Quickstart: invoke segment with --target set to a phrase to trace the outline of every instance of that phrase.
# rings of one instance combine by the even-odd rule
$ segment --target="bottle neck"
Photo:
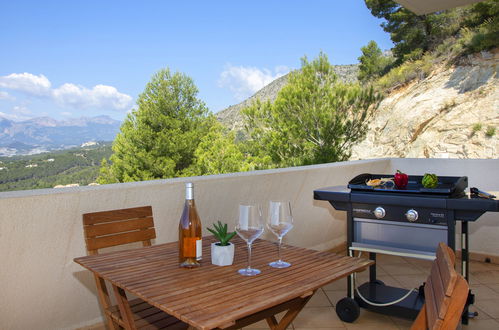
[[[186,199],[187,201],[191,200],[195,200],[194,199],[193,187],[192,186],[190,187],[186,187]]]

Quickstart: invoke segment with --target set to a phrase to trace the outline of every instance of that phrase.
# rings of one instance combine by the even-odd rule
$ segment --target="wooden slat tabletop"
[[[238,275],[237,270],[247,266],[247,251],[245,242],[238,237],[232,240],[236,246],[234,265],[222,267],[211,265],[210,244],[215,241],[213,237],[203,237],[203,259],[201,267],[192,269],[178,268],[178,246],[176,242],[130,250],[76,258],[76,262],[107,280],[164,311],[199,329],[211,329],[224,326],[234,321],[309,293],[331,282],[344,277],[356,271],[360,271],[371,265],[372,261],[284,245],[282,251],[283,259],[291,263],[291,267],[283,269],[271,268],[268,263],[278,258],[276,244],[263,240],[256,240],[253,244],[252,266],[263,271],[260,275],[249,277]]]

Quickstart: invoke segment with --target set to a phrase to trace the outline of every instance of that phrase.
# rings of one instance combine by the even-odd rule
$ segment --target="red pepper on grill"
[[[399,170],[398,169],[394,176],[394,182],[397,188],[400,189],[404,189],[407,187],[408,181],[408,175],[404,173],[403,173]]]

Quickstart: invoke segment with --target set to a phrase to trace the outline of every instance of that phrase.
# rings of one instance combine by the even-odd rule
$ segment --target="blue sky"
[[[121,120],[131,108],[154,72],[165,67],[182,72],[193,78],[199,90],[199,96],[213,113],[240,102],[267,83],[290,70],[300,68],[300,58],[305,55],[310,59],[316,57],[322,49],[333,64],[357,64],[361,47],[374,39],[383,50],[393,47],[388,34],[382,31],[379,20],[372,16],[362,0],[250,1],[26,1],[0,1],[0,116],[18,120],[47,115],[59,119],[70,117],[105,115]]]

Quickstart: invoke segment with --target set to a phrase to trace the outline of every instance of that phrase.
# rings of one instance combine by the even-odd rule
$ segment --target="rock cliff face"
[[[436,68],[430,76],[423,80],[414,82],[393,92],[384,99],[371,121],[366,138],[352,149],[352,160],[357,159],[388,157],[429,158],[498,158],[499,154],[499,76],[498,72],[499,52],[497,48],[494,51],[471,56],[452,67],[443,66]]]

